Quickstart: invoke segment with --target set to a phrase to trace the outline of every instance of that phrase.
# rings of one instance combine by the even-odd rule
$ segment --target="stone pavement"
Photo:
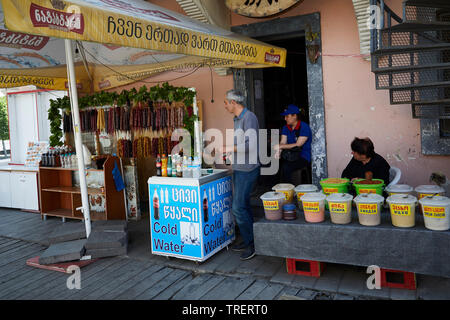
[[[0,299],[181,299],[225,299],[234,300],[249,299],[256,300],[289,299],[293,297],[311,300],[398,299],[450,299],[450,279],[417,275],[418,288],[414,291],[388,288],[377,290],[369,290],[366,286],[367,275],[365,268],[345,265],[327,264],[322,277],[318,278],[287,274],[285,259],[265,256],[258,256],[248,261],[240,261],[238,253],[224,249],[203,263],[152,255],[150,249],[150,235],[148,218],[137,222],[130,221],[128,225],[129,243],[127,256],[101,259],[81,269],[82,277],[82,290],[69,290],[66,286],[67,274],[32,268],[25,265],[26,259],[40,255],[48,245],[48,235],[58,226],[62,224],[61,219],[48,217],[46,221],[40,220],[40,215],[16,210],[0,209]],[[67,220],[66,224],[81,223],[73,220]]]

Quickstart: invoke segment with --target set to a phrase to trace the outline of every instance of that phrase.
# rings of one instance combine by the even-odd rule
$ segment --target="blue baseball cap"
[[[293,104],[289,104],[288,106],[281,115],[284,116],[291,114],[298,114],[300,113],[300,109],[295,105]]]

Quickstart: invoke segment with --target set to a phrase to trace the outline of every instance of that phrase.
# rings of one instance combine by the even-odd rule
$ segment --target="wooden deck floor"
[[[238,253],[224,249],[203,263],[179,259],[169,259],[151,254],[149,225],[148,220],[128,223],[129,243],[127,256],[101,259],[81,269],[81,289],[68,290],[66,283],[69,274],[33,268],[26,265],[26,259],[40,255],[46,248],[48,235],[59,225],[63,223],[61,219],[49,217],[45,222],[41,220],[40,215],[16,210],[0,209],[0,300],[41,299],[64,300],[68,299],[85,300],[111,299],[128,300],[168,299],[195,300],[200,299],[239,300],[243,299],[256,300],[273,300],[286,295],[299,297],[305,299],[355,299],[385,298],[417,299],[418,295],[423,298],[450,299],[450,279],[435,278],[419,279],[434,284],[432,289],[423,282],[421,287],[416,291],[394,289],[370,290],[364,287],[367,277],[366,271],[350,266],[327,264],[326,272],[319,278],[286,274],[285,259],[265,256],[258,256],[248,261],[241,261]],[[64,223],[82,223],[72,219]]]

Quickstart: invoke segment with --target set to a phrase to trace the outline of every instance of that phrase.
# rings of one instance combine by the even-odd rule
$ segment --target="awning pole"
[[[69,94],[70,98],[73,123],[76,153],[78,164],[78,170],[80,183],[82,206],[82,212],[84,217],[86,232],[86,237],[88,238],[91,232],[91,225],[89,203],[86,180],[84,158],[83,154],[82,141],[80,129],[80,122],[76,81],[72,50],[72,45],[71,40],[65,39],[66,63],[68,67],[69,87]]]

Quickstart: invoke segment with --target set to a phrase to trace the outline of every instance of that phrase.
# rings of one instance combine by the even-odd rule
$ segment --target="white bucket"
[[[327,196],[326,200],[328,203],[328,207],[330,212],[330,216],[332,223],[339,224],[347,224],[351,222],[352,202],[353,196],[347,193],[334,193]]]
[[[356,204],[358,212],[359,223],[362,225],[371,226],[375,226],[381,224],[381,206],[384,201],[384,197],[377,194],[368,193],[364,193],[357,196],[354,200]]]
[[[271,189],[275,191],[276,192],[283,193],[285,196],[285,203],[293,203],[294,201],[294,190],[295,186],[291,184],[282,183],[276,185]]]
[[[318,187],[312,184],[303,184],[296,186],[294,190],[295,192],[295,196],[296,196],[299,209],[303,210],[303,207],[301,199],[302,196],[307,193],[317,192],[319,191]]]
[[[445,231],[450,229],[450,198],[442,196],[434,196],[432,197],[425,197],[419,200],[419,202],[422,206],[423,210],[424,220],[425,227],[430,230]]]

